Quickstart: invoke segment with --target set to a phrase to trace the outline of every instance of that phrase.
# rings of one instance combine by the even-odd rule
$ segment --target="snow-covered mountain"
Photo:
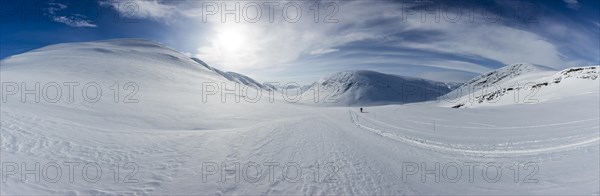
[[[231,80],[231,81],[235,82],[249,86],[257,87],[262,89],[267,90],[277,91],[278,89],[277,87],[271,84],[265,83],[261,83],[245,75],[239,73],[233,72],[225,72],[230,76]]]
[[[67,61],[70,63],[53,66],[54,71],[58,71],[63,70],[67,72],[71,72],[74,66],[83,67],[83,70],[103,72],[111,77],[116,77],[123,74],[128,77],[133,78],[138,76],[156,77],[157,81],[164,80],[168,80],[172,81],[188,77],[176,77],[176,75],[165,76],[163,73],[175,73],[183,70],[183,75],[188,75],[191,73],[199,73],[206,74],[206,77],[220,81],[225,80],[252,87],[256,87],[266,90],[276,90],[276,86],[263,84],[247,76],[238,73],[230,72],[225,72],[210,66],[198,58],[190,58],[175,50],[153,41],[141,39],[114,39],[110,40],[91,42],[70,43],[51,45],[22,54],[13,56],[2,60],[2,65],[4,69],[11,69],[11,67],[18,67],[18,69],[25,69],[32,68],[41,64],[48,66],[46,62],[63,61]],[[41,61],[36,62],[32,62],[25,60],[26,58],[31,59],[41,58]],[[97,61],[93,63],[87,63],[90,61]],[[72,62],[77,62],[75,66]],[[102,73],[98,76],[104,76]]]
[[[465,107],[487,106],[500,105],[519,104],[523,103],[528,104],[544,101],[563,98],[597,91],[599,87],[598,79],[598,66],[579,67],[569,68],[558,72],[549,68],[537,65],[522,63],[518,63],[501,68],[474,78],[457,89],[446,95],[442,105],[448,106],[456,108]]]
[[[432,100],[451,91],[454,84],[450,84],[428,80],[417,78],[395,75],[381,73],[373,71],[360,70],[356,71],[349,71],[339,72],[325,77],[321,79],[304,92],[302,97],[305,102],[313,102],[337,105],[371,105],[401,103],[411,103]]]
[[[229,126],[224,121],[205,118],[193,120],[192,116],[205,115],[226,118],[239,115],[227,113],[215,114],[210,112],[238,108],[250,109],[261,104],[246,106],[227,104],[234,102],[244,102],[246,98],[244,92],[222,96],[221,85],[225,84],[227,89],[232,89],[239,80],[229,74],[225,74],[221,71],[208,66],[200,61],[191,59],[182,53],[156,42],[142,39],[116,39],[103,41],[57,44],[45,47],[25,53],[9,57],[1,61],[2,81],[6,84],[16,84],[18,89],[34,89],[37,83],[41,94],[47,88],[55,89],[53,85],[57,85],[60,91],[59,102],[43,105],[45,98],[53,98],[48,96],[32,95],[26,96],[25,104],[18,104],[23,111],[29,108],[36,113],[54,116],[65,112],[56,112],[55,107],[59,106],[70,109],[60,110],[79,113],[75,116],[86,116],[90,112],[121,117],[116,121],[123,121],[142,124],[146,126],[169,127],[179,127],[184,129],[207,128],[215,126]],[[3,107],[22,102],[21,94],[17,91],[15,95],[3,96]],[[98,92],[98,99],[93,99],[93,104],[89,104],[89,97],[93,98]],[[63,84],[72,85],[75,92],[70,92],[70,87]],[[267,102],[266,94],[259,101]],[[204,89],[205,84],[209,84],[211,89]],[[89,96],[83,96],[84,90]],[[72,93],[74,98],[67,97]],[[181,119],[176,122],[171,119]],[[42,104],[34,102],[39,100]]]
[[[267,83],[261,83],[245,75],[239,73],[233,72],[225,72],[210,66],[206,63],[198,58],[192,57],[191,59],[208,69],[222,76],[228,80],[234,82],[252,87],[256,87],[261,89],[263,90],[272,91],[276,91],[279,89],[275,86]]]
[[[68,72],[96,72],[98,76],[118,77],[135,78],[139,76],[151,78],[166,82],[190,78],[184,77],[191,73],[204,75],[198,79],[236,82],[245,85],[260,84],[254,80],[244,75],[231,72],[225,72],[210,66],[198,58],[190,58],[175,50],[156,42],[142,39],[115,39],[101,41],[57,44],[48,46],[22,54],[9,57],[2,60],[3,70],[11,70],[16,69],[23,70],[40,68],[40,66],[48,67],[48,71],[53,72],[63,71]],[[185,74],[180,77],[173,74]]]
[[[503,85],[512,81],[520,81],[524,80],[528,77],[535,77],[535,74],[546,74],[556,72],[553,69],[543,66],[526,63],[518,63],[503,67],[493,71],[483,74],[472,79],[460,86],[457,90],[477,89],[477,90],[496,85]]]

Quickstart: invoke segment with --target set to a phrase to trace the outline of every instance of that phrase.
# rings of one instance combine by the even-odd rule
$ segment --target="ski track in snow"
[[[483,126],[457,126],[440,124],[436,124],[436,127],[456,128],[465,129],[480,129],[495,130],[518,129],[525,129],[538,128],[553,127],[563,125],[576,124],[584,122],[596,121],[600,121],[600,118],[590,118],[592,119],[587,119],[571,121],[556,123],[547,123],[538,125],[518,126],[502,126],[502,127],[494,125],[480,123],[472,122],[467,123],[481,125]],[[404,119],[394,119],[396,120],[400,120],[417,124],[427,125],[431,125],[433,122],[427,122],[419,121]],[[384,122],[380,122],[392,126],[394,126]],[[423,130],[418,130],[421,131]]]
[[[485,156],[486,157],[506,157],[528,155],[534,155],[551,152],[560,151],[566,151],[583,147],[595,145],[599,145],[600,137],[594,135],[585,140],[576,140],[569,138],[566,138],[570,140],[560,145],[539,148],[519,149],[495,150],[487,150],[465,149],[465,145],[459,144],[452,144],[442,145],[442,143],[424,139],[389,133],[382,131],[382,126],[375,123],[365,117],[360,117],[360,120],[358,114],[350,110],[349,109],[349,114],[352,121],[356,126],[363,129],[377,134],[381,136],[417,147],[429,150],[446,153],[453,153],[479,157]],[[561,125],[579,123],[591,120],[580,120],[582,121],[577,121],[553,124],[554,126]],[[526,141],[520,143],[537,143],[540,141]],[[365,120],[361,123],[361,119],[366,119],[371,126],[366,125]],[[591,127],[591,129],[597,129],[600,127],[596,126],[595,127]],[[527,127],[540,127],[538,126],[524,126]],[[505,127],[492,127],[495,128],[507,128]],[[395,127],[399,129],[406,129],[404,128]]]
[[[389,180],[384,179],[382,172],[369,166],[366,160],[361,159],[362,155],[353,150],[349,144],[330,139],[335,137],[343,129],[334,124],[316,117],[309,117],[281,122],[276,125],[263,126],[256,130],[241,134],[232,140],[233,145],[225,160],[227,164],[256,159],[286,161],[300,163],[304,170],[311,171],[315,167],[311,161],[316,157],[327,158],[313,160],[318,162],[321,170],[329,163],[334,163],[337,170],[333,176],[329,176],[330,183],[324,183],[327,174],[332,174],[330,170],[323,170],[316,182],[314,176],[309,175],[303,176],[299,183],[292,183],[279,179],[268,184],[267,190],[262,193],[267,195],[296,194],[300,192],[305,195],[328,195],[332,194],[345,195],[366,195],[376,193],[384,194],[390,191],[381,188],[385,185],[389,186]],[[247,188],[234,185],[227,185],[219,188],[216,194],[231,194]],[[255,142],[246,134],[255,134],[265,131],[265,135]],[[320,127],[316,128],[312,125],[318,122]],[[250,146],[247,150],[244,146]],[[341,184],[349,186],[339,186]]]

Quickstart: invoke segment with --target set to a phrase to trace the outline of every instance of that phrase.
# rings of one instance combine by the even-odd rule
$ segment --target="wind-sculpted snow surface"
[[[207,65],[154,42],[127,39],[54,45],[5,59],[1,63],[2,101],[0,107],[0,161],[2,165],[0,194],[5,195],[315,195],[389,195],[541,194],[598,194],[599,153],[600,93],[598,89],[574,96],[562,96],[562,88],[553,93],[563,98],[529,104],[461,109],[442,107],[432,102],[365,107],[362,113],[356,108],[287,103],[282,100],[250,102],[233,102],[236,98],[245,99],[242,95],[228,94],[224,103],[221,96],[205,96],[201,85],[207,82],[231,85],[235,83]],[[377,73],[348,73],[337,82],[359,81],[367,87],[385,87],[386,81],[416,81],[429,84],[429,81],[388,76],[378,79]],[[560,78],[560,85],[579,86],[581,80],[597,81],[588,74],[593,68],[575,68],[548,75],[554,80]],[[362,92],[357,88],[345,92]],[[367,101],[358,97],[350,100]]]

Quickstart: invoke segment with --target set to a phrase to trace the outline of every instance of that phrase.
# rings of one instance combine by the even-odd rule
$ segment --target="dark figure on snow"
[[[361,106],[360,111],[362,114],[363,112],[363,108]]]

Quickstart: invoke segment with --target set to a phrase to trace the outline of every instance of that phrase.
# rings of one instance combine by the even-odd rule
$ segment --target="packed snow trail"
[[[512,156],[534,155],[543,153],[565,151],[592,145],[596,146],[600,140],[600,137],[596,134],[578,136],[578,138],[590,138],[577,140],[572,138],[566,138],[568,141],[560,141],[561,145],[555,145],[555,143],[549,147],[542,148],[530,147],[526,149],[509,149],[513,145],[508,145],[509,148],[496,150],[474,150],[465,148],[465,145],[458,144],[444,143],[406,136],[401,134],[395,134],[383,131],[385,129],[383,125],[379,125],[373,120],[368,120],[368,117],[360,116],[355,112],[349,111],[352,122],[362,129],[367,130],[387,138],[395,140],[428,150],[431,150],[444,153],[453,153],[471,156],[505,157]],[[567,124],[573,124],[578,122],[570,122],[566,123],[558,123],[552,126]],[[539,143],[544,141],[527,141],[521,143]],[[587,128],[591,130],[599,130],[599,126]],[[496,129],[501,129],[506,127],[492,127]],[[528,126],[527,128],[540,127],[538,126]],[[392,127],[401,130],[405,128]],[[591,121],[589,120],[578,121],[582,122]],[[557,142],[555,138],[551,142]],[[359,119],[363,119],[362,123]],[[597,121],[599,119],[592,119]]]

